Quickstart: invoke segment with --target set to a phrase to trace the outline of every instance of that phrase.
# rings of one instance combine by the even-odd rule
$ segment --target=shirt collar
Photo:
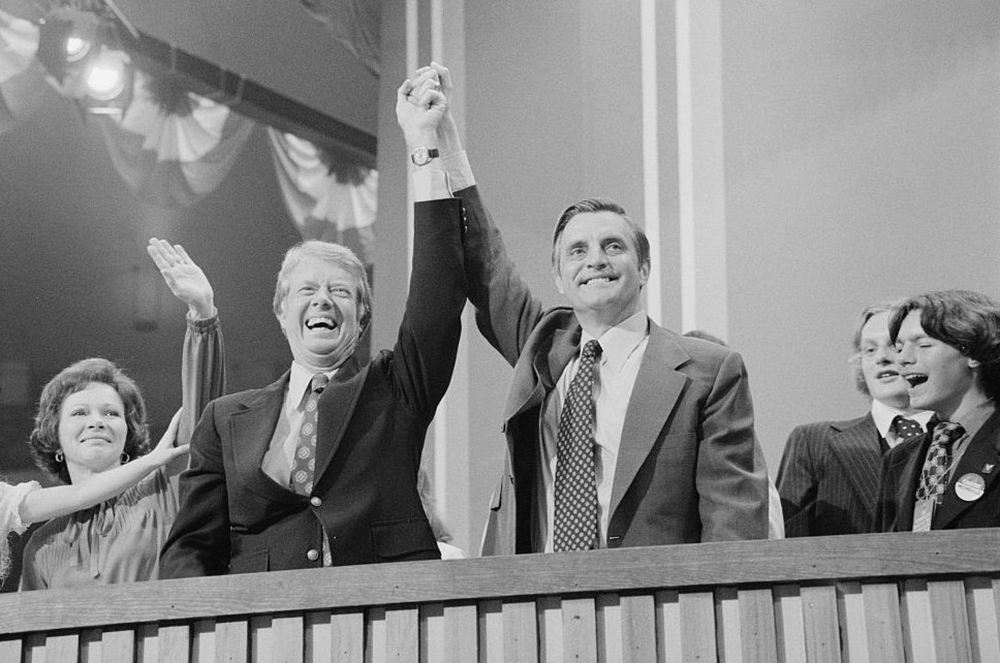
[[[872,399],[871,414],[878,432],[883,439],[887,439],[894,419],[898,414],[918,422],[925,431],[928,423],[934,412],[926,411],[920,411],[910,414],[904,412],[875,399]]]
[[[293,361],[291,367],[288,389],[288,393],[296,397],[294,402],[301,407],[308,392],[314,373],[297,362]],[[335,368],[329,371],[322,372],[330,379],[335,375],[338,369]]]
[[[644,310],[640,310],[628,318],[605,331],[598,340],[601,346],[602,352],[601,364],[615,372],[620,371],[625,362],[649,333],[648,319]],[[580,344],[581,348],[594,337],[583,331]]]

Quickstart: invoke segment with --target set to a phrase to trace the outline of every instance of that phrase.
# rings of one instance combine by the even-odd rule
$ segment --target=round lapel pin
[[[973,473],[969,473],[960,477],[955,485],[955,492],[958,497],[963,500],[969,502],[980,499],[984,493],[985,489],[985,481],[983,477],[978,474]]]

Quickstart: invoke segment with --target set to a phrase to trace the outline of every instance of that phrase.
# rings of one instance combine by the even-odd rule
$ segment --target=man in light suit
[[[370,291],[363,264],[345,247],[320,241],[305,242],[287,251],[277,282],[273,309],[294,357],[290,370],[270,386],[223,397],[209,404],[193,434],[190,469],[182,476],[180,510],[161,557],[160,578],[167,578],[439,558],[440,552],[418,495],[418,472],[425,433],[449,382],[460,336],[460,317],[466,297],[461,244],[463,216],[461,201],[446,198],[416,205],[411,289],[395,347],[362,364],[353,353],[371,318]],[[429,118],[442,113],[441,98],[427,85],[423,89],[401,88],[397,102],[400,123],[410,147],[425,145]],[[312,435],[315,445],[311,451],[301,443]]]
[[[556,227],[552,256],[554,280],[571,306],[545,310],[519,277],[478,194],[452,119],[446,115],[439,126],[439,138],[450,181],[465,204],[469,226],[464,241],[468,287],[481,332],[515,369],[503,416],[507,447],[505,467],[495,493],[482,551],[486,555],[762,538],[768,535],[767,478],[753,429],[753,411],[745,368],[739,355],[712,342],[683,337],[648,320],[641,306],[641,292],[650,274],[648,239],[619,206],[603,199],[588,199],[566,209]],[[560,429],[570,387],[587,356],[579,350],[592,339],[600,343],[593,370],[593,417],[586,453],[594,457],[588,478],[596,503],[583,519],[593,536],[574,548],[559,546]],[[420,74],[440,77],[446,93],[451,89],[447,69],[434,65]]]
[[[931,431],[892,450],[883,461],[883,480],[880,486],[877,521],[883,531],[919,531],[1000,526],[1000,415],[995,404],[1000,393],[1000,304],[977,292],[954,290],[928,293],[905,300],[893,310],[889,324],[890,334],[899,349],[898,363],[908,384],[911,405],[933,411],[937,420]]]
[[[871,399],[870,411],[864,416],[853,420],[816,422],[796,427],[789,436],[778,472],[778,484],[785,520],[785,535],[791,537],[865,533],[873,530],[878,488],[883,454],[910,437],[922,434],[932,413],[910,408],[907,384],[896,361],[896,352],[890,340],[888,322],[891,303],[885,302],[866,307],[859,315],[854,332],[854,354],[851,359],[857,388]],[[899,423],[903,418],[913,423]]]

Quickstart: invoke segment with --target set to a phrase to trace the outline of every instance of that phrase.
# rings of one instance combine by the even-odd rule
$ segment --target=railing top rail
[[[604,550],[576,553],[372,565],[161,581],[88,588],[0,594],[0,634],[219,617],[405,604],[471,601],[519,596],[537,596],[725,586],[828,583],[832,580],[922,578],[1000,574],[1000,528],[794,539],[779,541],[751,541]]]

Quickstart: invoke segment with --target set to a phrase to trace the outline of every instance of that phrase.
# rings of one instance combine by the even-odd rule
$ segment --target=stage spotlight
[[[133,75],[130,58],[121,48],[121,40],[113,15],[103,16],[69,7],[58,7],[41,22],[37,56],[51,76],[57,89],[64,95],[78,100],[86,111],[92,113],[121,113],[131,100]]]

